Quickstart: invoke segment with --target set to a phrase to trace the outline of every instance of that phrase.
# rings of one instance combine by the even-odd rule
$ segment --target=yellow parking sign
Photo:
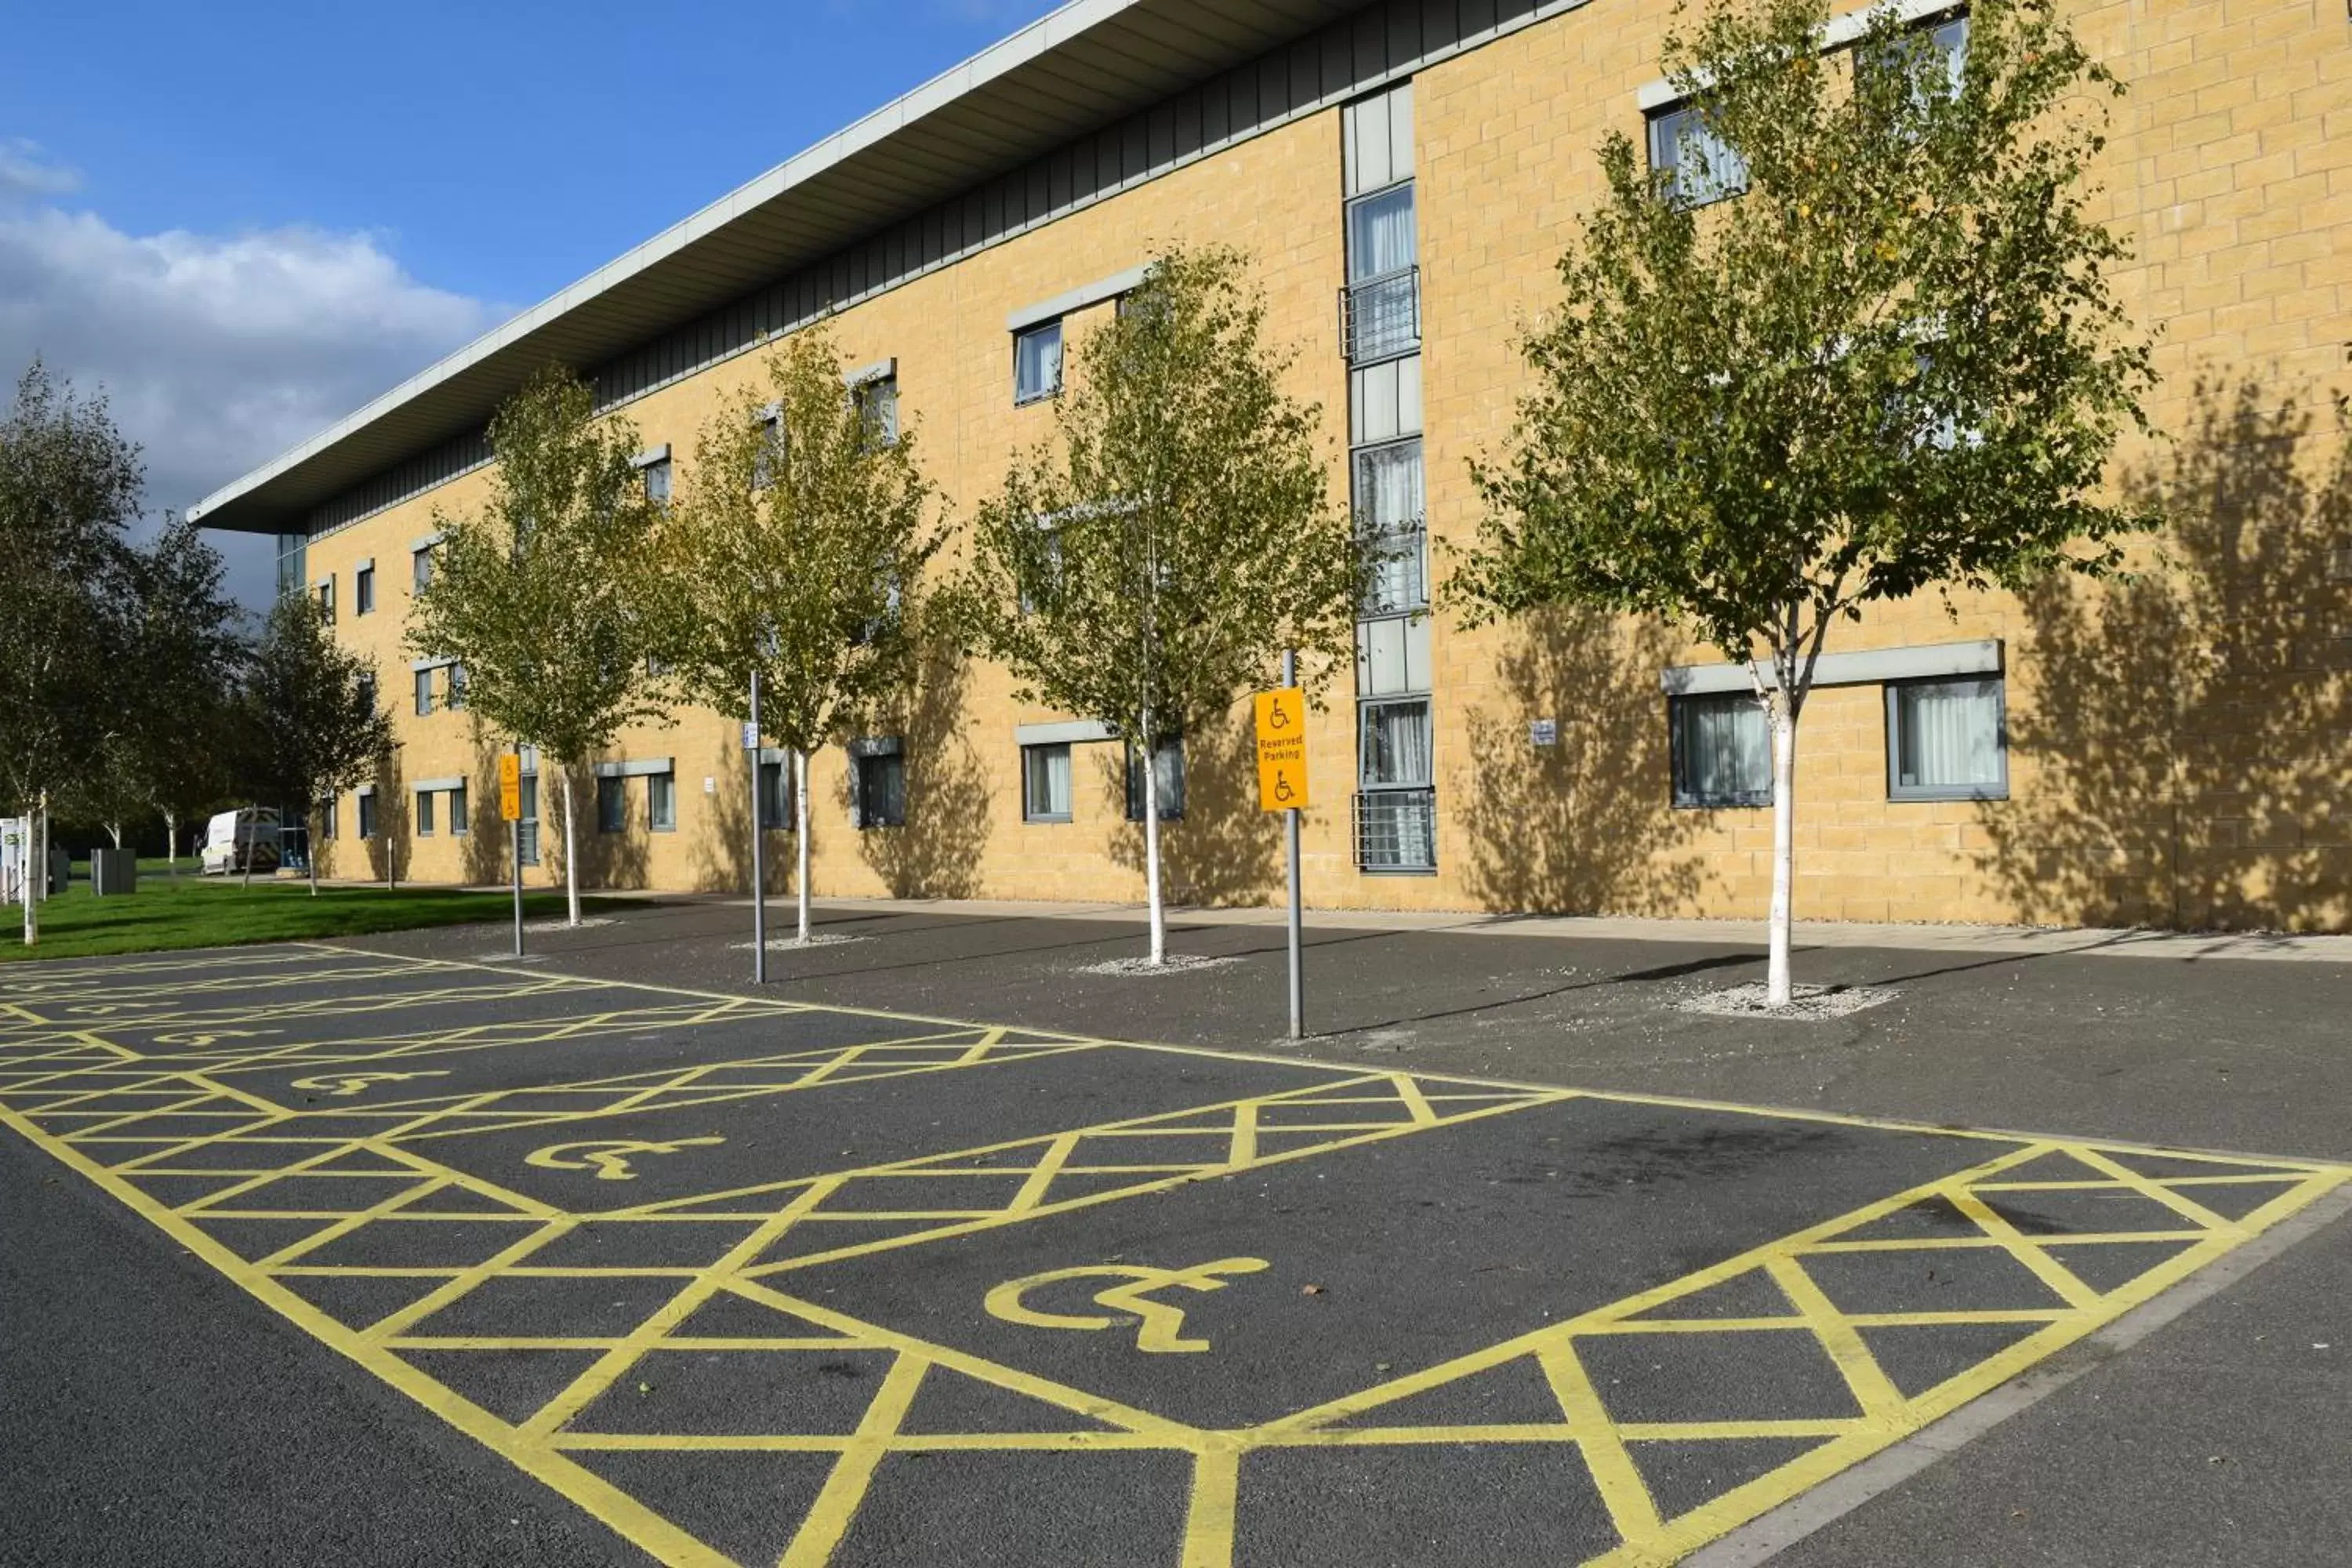
[[[1310,805],[1307,761],[1305,701],[1302,689],[1284,688],[1255,694],[1255,729],[1262,811],[1306,809]]]
[[[521,821],[520,778],[520,757],[509,752],[498,757],[500,816],[501,821],[517,822]]]

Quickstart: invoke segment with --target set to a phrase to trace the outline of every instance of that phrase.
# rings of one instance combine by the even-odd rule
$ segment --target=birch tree
[[[488,729],[536,748],[561,770],[569,922],[581,921],[574,771],[608,749],[621,730],[636,723],[671,721],[660,682],[649,673],[655,592],[652,527],[658,513],[636,465],[639,434],[626,418],[597,415],[592,388],[559,368],[541,373],[503,405],[490,425],[490,494],[477,510],[434,513],[439,533],[431,580],[415,597],[405,643],[417,657],[453,658],[467,668],[468,708]]]
[[[1175,738],[1222,716],[1249,689],[1270,682],[1284,647],[1306,654],[1307,680],[1323,679],[1349,656],[1360,573],[1349,517],[1328,499],[1328,458],[1318,439],[1319,408],[1296,400],[1281,385],[1297,351],[1266,342],[1264,302],[1238,250],[1174,248],[1156,263],[1116,314],[1078,341],[1073,385],[1054,405],[1054,437],[1014,462],[1000,491],[976,513],[971,563],[953,596],[968,640],[1015,675],[1019,699],[1102,723],[1141,754],[1150,962],[1165,962],[1158,755]]]
[[[2146,344],[2133,334],[2106,278],[2125,244],[2089,216],[2087,169],[2103,144],[2104,101],[2122,90],[2040,0],[1982,0],[1958,27],[1922,31],[1882,7],[1853,47],[1826,53],[1822,0],[1761,0],[1713,10],[1666,44],[1666,71],[1693,110],[1657,173],[1618,134],[1600,149],[1608,194],[1559,267],[1564,298],[1522,345],[1534,379],[1503,458],[1477,470],[1488,516],[1454,585],[1472,619],[1574,601],[1668,620],[1747,666],[1771,733],[1775,856],[1770,910],[1769,1002],[1789,1002],[1797,729],[1831,630],[1871,605],[1923,592],[2021,585],[2053,571],[2107,572],[2142,515],[2098,499],[2103,468],[2149,379]]]
[[[684,690],[701,704],[748,721],[751,679],[760,677],[761,736],[774,736],[792,756],[798,942],[811,940],[808,764],[811,752],[840,741],[913,685],[922,629],[922,573],[941,542],[934,488],[919,468],[916,432],[897,418],[894,387],[845,385],[842,359],[821,326],[794,334],[769,359],[765,392],[743,392],[698,431],[694,458],[663,531],[668,658]],[[765,831],[756,798],[751,814],[751,832]]]
[[[320,605],[305,594],[287,594],[276,603],[249,657],[241,698],[245,727],[252,744],[247,781],[257,795],[298,802],[310,813],[373,773],[394,743],[390,719],[378,706],[376,673],[373,660],[341,647]],[[310,893],[319,892],[316,852],[308,857]]]
[[[138,451],[115,427],[103,397],[79,398],[37,361],[20,377],[12,405],[0,421],[0,800],[28,821],[28,865],[23,926],[26,945],[38,942],[38,908],[47,876],[47,807],[52,798],[85,790],[120,724],[119,698],[136,674],[121,657],[124,605],[134,595],[125,531],[140,511],[143,476]]]

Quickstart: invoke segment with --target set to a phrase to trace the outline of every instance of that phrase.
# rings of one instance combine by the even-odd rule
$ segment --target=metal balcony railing
[[[1350,364],[1361,364],[1396,357],[1417,350],[1421,342],[1417,264],[1352,283],[1340,292],[1341,329],[1344,353]]]
[[[1352,816],[1357,863],[1365,871],[1423,871],[1435,869],[1434,787],[1367,791],[1352,796]]]

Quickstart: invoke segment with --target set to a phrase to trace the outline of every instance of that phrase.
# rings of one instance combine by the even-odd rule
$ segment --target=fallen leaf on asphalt
[[[1324,1293],[1324,1287],[1319,1284],[1309,1283],[1302,1288],[1302,1294],[1312,1296],[1319,1295]]]

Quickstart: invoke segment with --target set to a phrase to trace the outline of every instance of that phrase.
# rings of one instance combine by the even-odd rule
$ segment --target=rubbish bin
[[[47,890],[50,895],[64,893],[68,888],[70,883],[71,855],[68,849],[58,847],[50,849]]]
[[[93,848],[90,858],[91,891],[96,895],[128,894],[137,892],[138,878],[136,851],[128,849]]]

